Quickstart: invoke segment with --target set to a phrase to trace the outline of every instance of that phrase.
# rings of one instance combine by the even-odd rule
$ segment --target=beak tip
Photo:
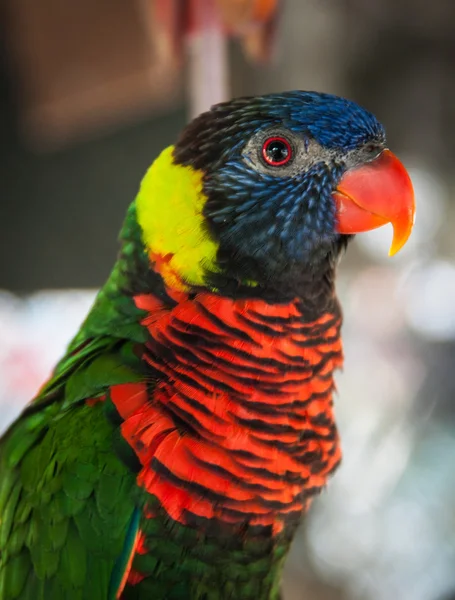
[[[390,247],[388,255],[391,257],[397,254],[407,243],[412,231],[413,223],[409,221],[404,223],[404,227],[399,225],[403,225],[399,222],[395,223],[392,222],[392,226],[394,227],[394,232],[391,246]]]

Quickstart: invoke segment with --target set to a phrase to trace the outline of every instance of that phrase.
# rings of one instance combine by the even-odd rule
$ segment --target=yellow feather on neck
[[[173,145],[163,151],[150,167],[143,180],[136,200],[137,218],[143,233],[143,239],[151,260],[169,288],[185,292],[189,287],[204,285],[204,272],[209,271],[214,272],[218,271],[215,262],[218,245],[209,235],[204,225],[205,220],[202,212],[207,199],[203,192],[202,180],[204,173],[191,167],[175,164],[173,158]]]

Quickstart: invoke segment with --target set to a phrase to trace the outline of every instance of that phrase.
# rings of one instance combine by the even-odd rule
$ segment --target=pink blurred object
[[[188,69],[188,83],[191,111],[190,118],[196,116],[214,104],[228,99],[229,95],[228,88],[228,69],[227,40],[216,4],[214,0],[189,0],[190,10],[187,35]]]
[[[278,12],[279,0],[154,0],[154,20],[161,25],[160,31],[167,35],[167,47],[173,49],[176,59],[183,62],[186,50],[188,59],[188,81],[191,117],[196,116],[214,104],[229,99],[228,54],[227,46],[229,35],[239,38],[247,58],[258,63],[264,63],[271,57]]]

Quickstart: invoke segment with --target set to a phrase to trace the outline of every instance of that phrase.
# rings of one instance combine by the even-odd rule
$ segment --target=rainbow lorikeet
[[[278,599],[282,566],[297,526],[314,495],[318,494],[340,461],[340,447],[332,409],[333,371],[342,364],[340,307],[334,292],[336,262],[352,234],[393,223],[392,254],[406,242],[413,224],[414,206],[412,186],[403,165],[386,147],[384,129],[373,115],[352,102],[331,95],[298,91],[234,100],[216,106],[190,123],[174,146],[163,151],[150,168],[129,211],[121,234],[122,252],[85,322],[49,381],[3,437],[0,447],[0,600],[171,599]]]

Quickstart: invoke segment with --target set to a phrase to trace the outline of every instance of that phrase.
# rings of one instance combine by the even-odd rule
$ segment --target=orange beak
[[[393,153],[385,149],[376,159],[369,163],[348,170],[343,176],[333,196],[337,207],[337,232],[344,234],[355,234],[374,229],[389,223],[393,226],[393,239],[389,254],[391,256],[397,253],[404,245],[410,236],[414,222],[415,212],[414,192],[410,178],[404,166]]]

